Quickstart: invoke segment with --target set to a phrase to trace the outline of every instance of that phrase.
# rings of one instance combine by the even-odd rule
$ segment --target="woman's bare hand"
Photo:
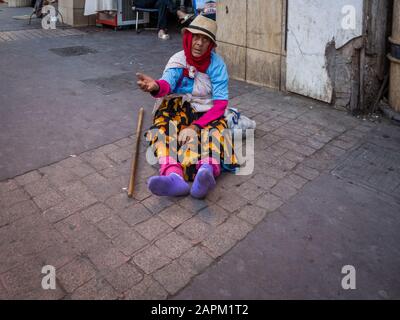
[[[145,92],[150,92],[157,91],[159,90],[159,86],[155,80],[149,76],[140,73],[136,73],[137,79],[138,79],[137,83],[141,90]]]
[[[197,135],[199,132],[199,131],[198,127],[194,125],[190,125],[190,126],[186,128],[181,131],[178,137],[178,142],[181,146],[186,144],[193,140]]]

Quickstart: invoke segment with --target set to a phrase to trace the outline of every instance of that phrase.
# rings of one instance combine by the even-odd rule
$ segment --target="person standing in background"
[[[186,15],[183,11],[177,10],[176,6],[175,1],[171,0],[134,0],[133,5],[139,8],[157,8],[159,12],[158,13],[158,21],[157,26],[158,30],[158,37],[163,40],[168,40],[169,38],[167,27],[168,25],[168,12],[173,14],[177,14],[178,18],[181,19]]]
[[[33,4],[34,10],[34,12],[37,18],[41,18],[43,17],[42,10],[43,4],[43,0],[38,0],[34,1],[34,6]]]

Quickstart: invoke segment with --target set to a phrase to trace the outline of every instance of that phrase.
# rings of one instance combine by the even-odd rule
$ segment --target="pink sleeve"
[[[151,94],[156,98],[161,98],[169,94],[171,90],[170,86],[168,82],[164,80],[156,80],[156,82],[159,86],[160,89],[159,90],[156,94]]]
[[[205,127],[211,122],[218,119],[223,116],[228,105],[228,100],[214,100],[213,105],[213,107],[201,117],[197,120],[192,123],[198,125],[203,128]]]

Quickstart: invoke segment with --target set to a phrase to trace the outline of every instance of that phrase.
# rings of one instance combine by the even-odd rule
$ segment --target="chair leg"
[[[136,11],[136,33],[138,33],[138,25],[139,13],[140,12]]]
[[[60,13],[58,9],[56,9],[57,17],[60,16],[61,17],[61,21],[62,27],[66,28],[65,27],[63,17],[61,13]]]
[[[29,25],[31,24],[31,20],[33,15],[35,12],[32,12],[29,18],[28,26]]]

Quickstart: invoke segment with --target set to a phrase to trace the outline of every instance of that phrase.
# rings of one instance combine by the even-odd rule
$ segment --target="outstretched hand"
[[[151,92],[159,90],[159,86],[155,80],[149,76],[146,75],[141,73],[136,73],[137,79],[138,79],[137,83],[141,90],[145,92]]]

